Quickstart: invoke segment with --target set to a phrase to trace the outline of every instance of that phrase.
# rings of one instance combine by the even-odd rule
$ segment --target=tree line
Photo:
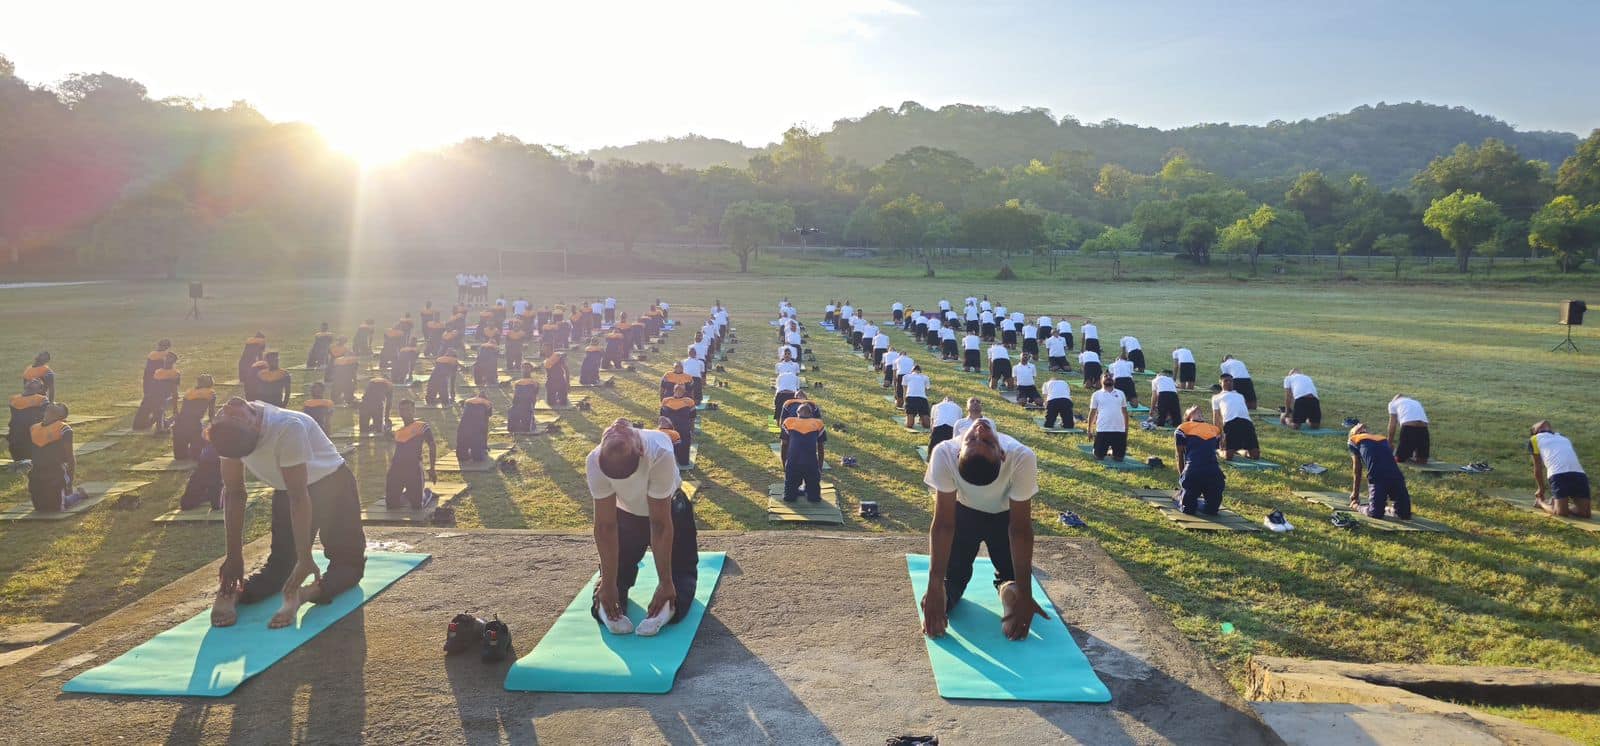
[[[219,109],[184,99],[153,100],[139,82],[103,73],[74,75],[52,87],[26,83],[0,56],[0,247],[13,265],[177,272],[183,266],[295,272],[312,265],[338,272],[356,262],[412,266],[447,253],[458,261],[491,261],[496,249],[593,249],[599,244],[629,255],[641,241],[726,244],[744,271],[765,246],[816,241],[887,248],[926,258],[958,246],[1018,255],[1060,248],[1088,252],[1159,251],[1201,264],[1221,253],[1254,263],[1264,254],[1312,252],[1329,255],[1454,255],[1464,272],[1470,256],[1550,256],[1563,271],[1577,270],[1600,241],[1600,129],[1582,141],[1555,168],[1497,137],[1460,145],[1435,157],[1404,183],[1388,187],[1366,175],[1309,169],[1271,174],[1226,175],[1183,146],[1170,148],[1144,167],[1130,167],[1087,149],[1058,149],[1010,166],[981,165],[962,152],[923,145],[903,148],[871,166],[829,149],[839,136],[796,127],[737,166],[690,167],[592,158],[502,135],[468,140],[368,171],[333,151],[306,125],[273,123],[242,101]]]

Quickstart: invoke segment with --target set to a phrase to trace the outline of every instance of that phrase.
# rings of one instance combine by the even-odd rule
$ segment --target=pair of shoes
[[[1463,471],[1475,473],[1487,473],[1494,470],[1487,462],[1481,461],[1475,461],[1469,463],[1462,467]]]
[[[853,456],[846,456],[842,458],[842,465],[846,467],[854,467],[858,466],[857,459]]]
[[[480,647],[480,657],[483,662],[489,663],[502,661],[510,654],[512,641],[509,628],[496,617],[489,622],[469,613],[462,613],[455,616],[448,624],[444,650],[446,654],[457,654],[465,651],[476,642]]]
[[[1337,528],[1348,529],[1353,529],[1359,526],[1359,522],[1354,518],[1341,511],[1334,511],[1330,520],[1331,524]]]
[[[1281,510],[1275,509],[1264,518],[1264,523],[1267,528],[1275,532],[1285,532],[1294,530],[1293,525],[1288,522],[1281,511]]]
[[[1061,523],[1069,527],[1078,528],[1086,527],[1087,525],[1076,513],[1069,511],[1061,511],[1058,516]]]

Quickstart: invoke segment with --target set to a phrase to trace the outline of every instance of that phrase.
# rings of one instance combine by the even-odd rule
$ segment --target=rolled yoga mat
[[[657,636],[613,635],[591,616],[590,610],[598,572],[590,579],[530,653],[515,662],[507,673],[504,686],[508,691],[663,694],[672,689],[677,671],[685,660],[724,566],[725,552],[699,552],[697,582],[693,606],[679,623],[665,625]],[[652,555],[647,552],[640,564],[638,578],[628,594],[626,615],[636,624],[643,619],[658,580]]]
[[[940,696],[952,699],[1109,703],[1112,694],[1098,678],[1036,579],[1032,579],[1033,597],[1050,619],[1035,617],[1027,640],[1009,641],[1001,631],[1002,606],[999,597],[986,579],[994,577],[990,559],[980,557],[974,561],[973,578],[960,602],[951,611],[946,632],[941,638],[924,638]],[[928,555],[906,555],[915,605],[921,620],[921,601],[928,584]]]
[[[63,692],[124,695],[225,697],[246,680],[262,672],[417,567],[431,555],[417,553],[367,552],[364,577],[358,586],[339,595],[327,604],[302,606],[296,626],[270,630],[266,624],[281,603],[278,593],[254,604],[239,606],[236,625],[224,628],[211,627],[209,608],[107,663],[80,674],[62,686]],[[326,558],[318,551],[313,554],[319,566],[326,568]]]

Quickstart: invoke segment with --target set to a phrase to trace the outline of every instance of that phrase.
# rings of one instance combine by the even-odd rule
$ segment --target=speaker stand
[[[1566,339],[1551,349],[1551,352],[1567,349],[1573,352],[1579,352],[1571,337],[1571,325],[1565,325],[1567,330]]]

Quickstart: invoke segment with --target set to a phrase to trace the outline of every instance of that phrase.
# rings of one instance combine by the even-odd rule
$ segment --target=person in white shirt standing
[[[930,429],[931,410],[928,398],[929,379],[918,365],[913,365],[910,372],[901,377],[900,384],[903,394],[903,404],[905,415],[905,426],[912,429],[919,420],[922,427]]]
[[[963,413],[961,407],[951,397],[946,396],[942,401],[932,407],[930,435],[928,446],[930,451],[940,443],[953,437],[955,424],[961,419]]]
[[[1121,351],[1133,365],[1135,372],[1144,373],[1146,368],[1145,357],[1139,340],[1132,336],[1123,336],[1119,343]]]
[[[1184,346],[1173,350],[1172,358],[1177,370],[1177,386],[1183,390],[1194,390],[1197,378],[1196,362],[1192,351]]]
[[[671,437],[660,431],[635,429],[627,419],[617,419],[602,435],[601,441],[586,457],[587,486],[594,501],[594,536],[600,559],[600,576],[595,588],[591,614],[613,634],[655,635],[664,625],[682,620],[693,603],[697,580],[697,538],[692,505],[680,490],[681,483]],[[626,615],[628,593],[637,579],[638,565],[648,549],[652,554],[658,577],[656,589],[637,628]]]
[[[1177,386],[1173,378],[1171,370],[1162,370],[1152,381],[1151,387],[1152,395],[1152,414],[1156,426],[1176,428],[1183,419]]]
[[[224,496],[225,558],[219,570],[220,587],[210,616],[212,626],[227,627],[237,622],[237,604],[252,604],[281,593],[282,604],[268,622],[270,629],[295,625],[300,607],[305,603],[324,604],[358,584],[365,573],[365,539],[361,524],[361,504],[355,476],[316,421],[305,413],[233,397],[216,414],[207,436],[219,456]],[[247,579],[244,575],[243,538],[246,499],[245,471],[275,489],[271,501],[271,547],[266,563]],[[325,573],[314,563],[313,543],[320,533],[328,568]]]
[[[1056,429],[1058,418],[1061,423],[1060,427],[1069,429],[1075,427],[1075,422],[1069,382],[1058,378],[1053,378],[1045,383],[1043,393],[1045,400],[1045,415],[1044,428],[1049,429]]]
[[[1312,379],[1297,368],[1290,370],[1284,381],[1284,407],[1280,414],[1280,423],[1297,430],[1307,424],[1312,430],[1320,427],[1322,416],[1317,390]]]
[[[936,491],[935,511],[930,531],[930,551],[927,592],[921,600],[924,633],[932,638],[944,635],[950,610],[961,600],[972,578],[974,561],[981,545],[986,547],[995,571],[993,581],[1002,603],[1001,631],[1009,640],[1026,640],[1034,616],[1048,618],[1032,596],[1032,561],[1034,541],[1030,499],[1038,492],[1037,459],[1033,451],[1014,439],[996,432],[988,422],[975,423],[961,438],[945,441],[932,449],[923,481]]]
[[[1102,461],[1109,454],[1113,461],[1122,462],[1126,456],[1129,419],[1127,402],[1123,393],[1115,388],[1112,376],[1107,374],[1102,377],[1100,389],[1093,394],[1090,401],[1089,427],[1093,437],[1093,453],[1095,460]]]
[[[1592,517],[1592,496],[1590,483],[1570,440],[1555,431],[1547,419],[1532,425],[1529,447],[1536,486],[1535,504],[1553,515],[1587,519]]]
[[[1388,405],[1389,417],[1387,435],[1389,441],[1395,444],[1395,457],[1400,462],[1409,462],[1426,465],[1431,454],[1430,424],[1426,413],[1420,402],[1403,394],[1397,394]]]

